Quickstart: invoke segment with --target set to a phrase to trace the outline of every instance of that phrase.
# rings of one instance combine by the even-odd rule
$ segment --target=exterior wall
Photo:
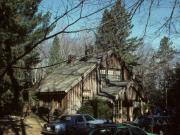
[[[66,96],[68,98],[63,99],[63,103],[65,103],[63,107],[66,108],[65,111],[67,114],[75,114],[80,107],[81,107],[82,101],[82,92],[81,83],[80,83],[74,87],[68,92]]]
[[[82,83],[83,83],[83,91],[82,89],[83,93],[83,100],[93,99],[91,98],[95,97],[93,96],[97,94],[97,84],[98,86],[97,82],[96,73],[97,75],[96,69],[94,70],[89,74],[85,77]]]
[[[84,99],[85,100],[92,99],[97,93],[97,85],[96,74],[97,74],[96,70],[94,70],[86,76],[75,86],[70,90],[68,92],[65,96],[61,101],[61,107],[64,111],[64,113],[69,114],[75,114],[81,106]]]
[[[110,69],[122,69],[122,66],[119,59],[114,55],[112,55],[112,56],[107,58],[106,63],[108,64],[106,64],[109,70]]]

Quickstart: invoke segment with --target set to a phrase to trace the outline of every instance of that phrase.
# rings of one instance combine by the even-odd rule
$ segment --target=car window
[[[83,116],[85,117],[86,121],[91,121],[96,119],[88,115]]]
[[[149,117],[145,118],[144,118],[142,122],[142,124],[148,125],[152,124],[152,118],[147,118]]]
[[[156,125],[167,125],[168,123],[168,118],[166,117],[158,117],[154,118],[154,121]]]
[[[76,121],[77,122],[84,122],[84,120],[82,116],[77,116]]]
[[[106,128],[108,127],[104,128],[97,129],[91,134],[94,135],[113,135],[114,133],[115,128]]]
[[[128,128],[119,128],[116,134],[114,135],[130,135]]]
[[[132,135],[147,135],[146,132],[139,128],[133,127],[130,128],[130,129],[132,133]]]
[[[70,116],[63,116],[58,120],[63,121],[71,121],[72,117]]]

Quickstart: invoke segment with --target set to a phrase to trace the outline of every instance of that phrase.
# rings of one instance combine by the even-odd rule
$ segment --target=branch
[[[178,1],[179,0],[175,0],[174,2],[174,6],[173,4],[172,10],[169,17],[168,18],[164,23],[157,31],[159,31],[165,27],[168,27],[169,34],[170,34],[171,28],[172,19],[175,11],[176,5]]]
[[[43,38],[35,43],[34,44],[31,42],[25,45],[27,46],[32,45],[32,47],[28,49],[28,50],[18,57],[16,58],[6,66],[5,70],[1,73],[0,78],[2,78],[8,70],[9,69],[13,66],[12,65],[16,64],[17,60],[18,61],[28,54],[41,43],[44,41],[45,41],[54,37],[60,34],[65,32],[66,29],[78,22],[78,21],[91,16],[109,7],[113,5],[114,4],[108,4],[108,5],[93,12],[87,15],[83,16],[79,15],[81,16],[73,22],[64,27],[61,31],[58,32],[47,37],[46,32]],[[73,30],[72,32],[70,33],[73,33]],[[74,31],[74,32],[78,32],[76,31]],[[79,31],[81,30],[77,30]],[[59,21],[59,18],[58,19]]]
[[[131,6],[132,8],[130,12],[131,18],[131,20],[134,16],[138,8],[140,8],[144,1],[145,0],[139,0]]]
[[[146,23],[143,37],[144,37],[147,31],[147,29],[149,22],[151,16],[152,6],[154,2],[154,0],[151,0],[151,1],[148,12],[148,17]]]

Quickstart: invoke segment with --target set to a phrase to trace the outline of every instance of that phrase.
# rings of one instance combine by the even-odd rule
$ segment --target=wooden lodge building
[[[63,111],[64,114],[72,114],[76,113],[81,106],[83,102],[84,102],[95,97],[102,98],[106,100],[112,104],[113,116],[114,121],[123,120],[123,121],[128,120],[132,120],[133,114],[133,108],[138,104],[140,108],[143,100],[143,96],[141,83],[137,81],[123,61],[118,57],[111,50],[109,52],[91,56],[92,57],[85,56],[77,60],[75,57],[69,57],[67,64],[62,67],[58,68],[52,73],[47,76],[42,82],[38,90],[39,91],[40,99],[39,105],[42,106],[50,105],[52,110],[59,108]]]

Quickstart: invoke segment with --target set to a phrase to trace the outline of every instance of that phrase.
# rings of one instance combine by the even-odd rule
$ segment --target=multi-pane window
[[[108,70],[107,73],[107,78],[106,77],[106,71],[107,70],[104,69],[100,70],[101,79],[102,78],[104,78],[109,79],[111,81],[121,81],[121,72],[118,70]]]
[[[120,81],[121,80],[121,76],[120,71],[116,70],[108,70],[108,79],[111,81]]]

